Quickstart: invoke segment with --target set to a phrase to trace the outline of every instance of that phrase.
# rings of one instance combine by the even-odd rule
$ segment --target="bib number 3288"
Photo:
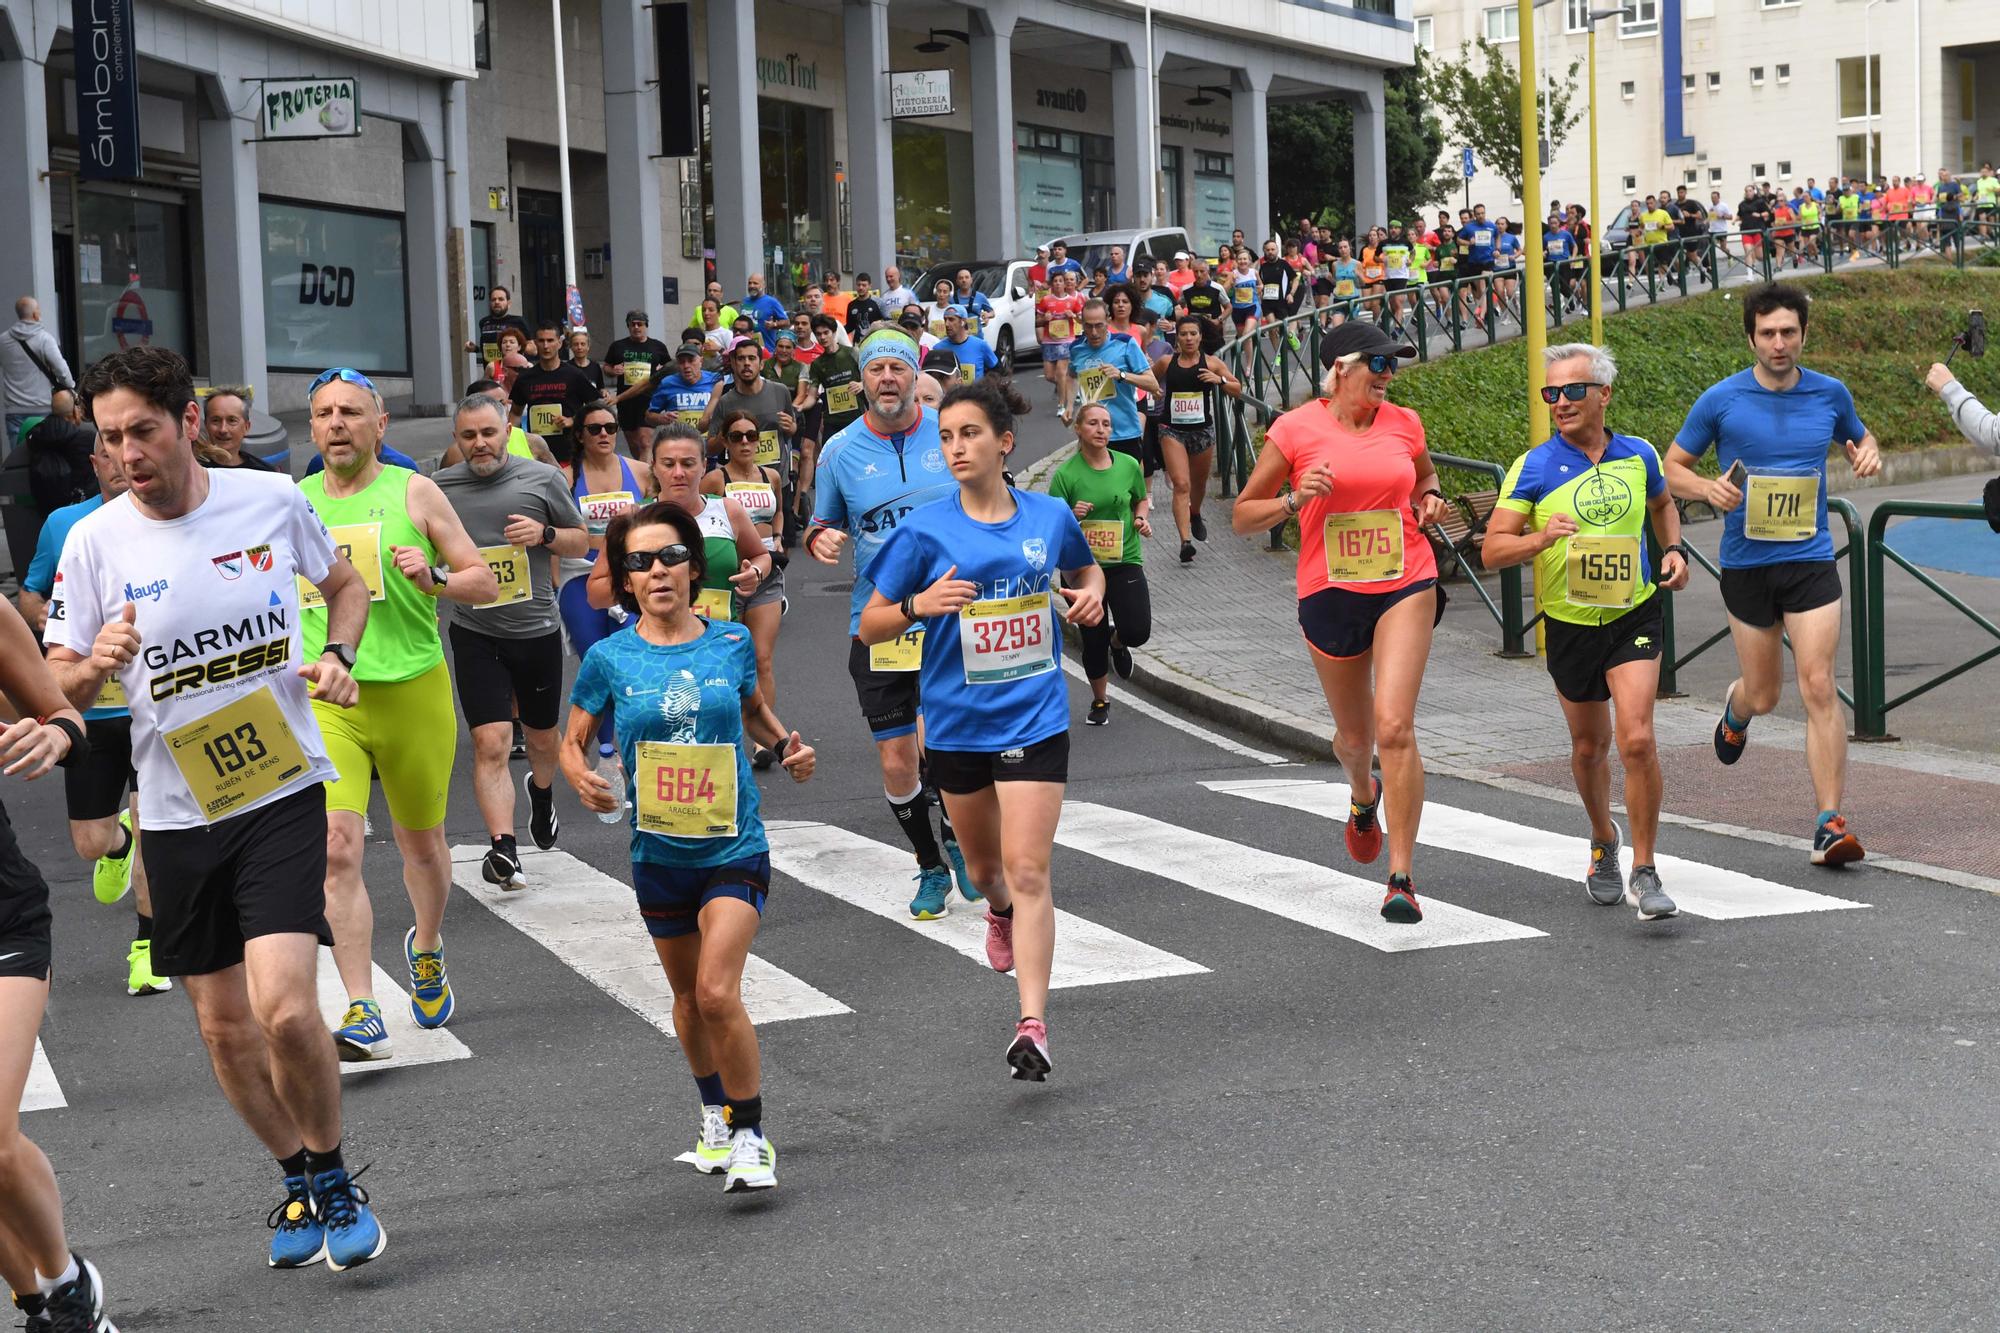
[[[1057,669],[1051,627],[1050,596],[1046,592],[1019,597],[976,601],[959,611],[960,644],[967,684],[1001,683],[1042,674]]]

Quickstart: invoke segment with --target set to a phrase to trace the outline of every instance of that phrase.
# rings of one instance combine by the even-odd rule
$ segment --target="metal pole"
[[[1874,94],[1872,67],[1872,33],[1871,29],[1872,9],[1882,0],[1868,0],[1864,7],[1864,127],[1865,181],[1872,188],[1875,176],[1873,145]]]
[[[1539,396],[1545,377],[1542,354],[1546,345],[1544,251],[1539,222],[1524,228],[1526,270],[1523,276],[1523,311],[1537,311],[1535,319],[1524,319],[1524,336],[1530,394],[1530,436],[1526,446],[1531,449],[1547,438],[1550,432],[1548,409]],[[1539,84],[1535,61],[1533,0],[1517,0],[1519,31],[1517,44],[1519,64],[1522,197],[1524,217],[1537,220],[1542,217],[1539,149],[1537,138]]]
[[[1599,194],[1598,83],[1597,76],[1597,17],[1591,15],[1587,40],[1588,62],[1589,211],[1592,233],[1589,261],[1590,290],[1589,300],[1591,343],[1599,347],[1604,347],[1600,241],[1599,230],[1603,225]]]
[[[1921,172],[1924,154],[1923,83],[1922,29],[1921,20],[1923,0],[1912,0],[1913,24],[1913,102],[1914,122],[1913,127],[1916,155],[1912,160]]]
[[[1153,10],[1149,0],[1145,9],[1145,25],[1148,99],[1148,128],[1147,141],[1150,158],[1147,175],[1152,184],[1149,194],[1149,225],[1154,228],[1160,227],[1160,160],[1157,65],[1155,59],[1153,39]],[[1128,262],[1137,256],[1128,256]]]
[[[569,291],[576,287],[576,278],[573,209],[570,175],[564,52],[561,25],[561,0],[552,0],[551,7],[556,89],[560,189],[561,193],[564,252],[563,257],[566,304]]]

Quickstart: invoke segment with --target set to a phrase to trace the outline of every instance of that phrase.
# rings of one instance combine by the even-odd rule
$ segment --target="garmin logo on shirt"
[[[127,582],[123,589],[124,600],[135,603],[144,600],[157,601],[169,588],[169,581],[163,578],[147,584],[137,585]]]

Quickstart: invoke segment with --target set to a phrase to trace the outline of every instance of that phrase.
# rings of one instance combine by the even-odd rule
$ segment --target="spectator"
[[[16,322],[0,338],[0,407],[4,407],[4,429],[0,429],[0,455],[15,444],[29,417],[43,413],[54,390],[75,388],[75,382],[55,336],[41,324],[39,303],[33,296],[23,295],[15,303]]]

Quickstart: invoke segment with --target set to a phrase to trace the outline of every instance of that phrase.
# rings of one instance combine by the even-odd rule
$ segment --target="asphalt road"
[[[1075,729],[1069,814],[1054,866],[1058,905],[1110,933],[1092,967],[1171,973],[1058,989],[1049,1013],[1056,1070],[1042,1087],[1009,1081],[1002,1057],[1014,1016],[1013,984],[898,917],[912,886],[895,875],[777,879],[756,955],[847,1010],[761,1025],[768,1129],[780,1150],[778,1190],[746,1199],[672,1161],[696,1130],[696,1098],[674,1040],[617,999],[612,953],[644,940],[636,914],[570,956],[460,891],[445,925],[464,1058],[349,1074],[347,1146],[391,1236],[382,1260],[348,1274],[264,1267],[277,1172],[214,1089],[185,998],[123,996],[127,911],[96,906],[63,837],[58,784],[7,785],[8,808],[56,889],[57,986],[43,1041],[67,1105],[23,1118],[59,1169],[74,1243],[99,1263],[124,1329],[489,1329],[1970,1328],[1994,1325],[1992,1085],[2000,1031],[1987,1001],[2000,905],[1983,895],[1862,867],[1822,872],[1791,851],[1676,827],[1662,850],[1765,881],[1744,890],[1707,868],[1665,872],[1669,890],[1701,883],[1710,915],[1648,925],[1588,902],[1570,870],[1542,871],[1545,831],[1582,834],[1572,808],[1473,784],[1433,780],[1435,846],[1420,847],[1416,883],[1432,915],[1397,935],[1373,919],[1381,869],[1348,863],[1336,823],[1312,811],[1337,768],[1270,763],[1119,706],[1108,729]],[[767,818],[823,825],[773,837],[900,844],[838,654],[846,578],[800,560],[780,651],[780,713],[821,748],[821,775],[805,788],[766,777]],[[393,976],[409,913],[380,801],[366,863],[378,913],[375,959]],[[625,838],[562,796],[562,851],[623,881]],[[484,841],[469,798],[447,822],[454,845]],[[1260,800],[1203,785],[1279,782]],[[556,875],[527,893],[557,900],[571,889]]]

